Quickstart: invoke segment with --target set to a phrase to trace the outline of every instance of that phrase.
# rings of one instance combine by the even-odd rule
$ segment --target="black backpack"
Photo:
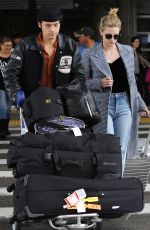
[[[62,100],[58,91],[53,89],[49,87],[40,87],[32,93],[28,98],[23,105],[23,113],[26,123],[27,127],[29,131],[33,129],[34,124],[38,121],[45,118],[56,117],[54,116],[64,115],[64,109]]]

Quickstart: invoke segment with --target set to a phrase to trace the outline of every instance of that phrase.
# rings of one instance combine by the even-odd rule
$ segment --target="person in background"
[[[74,36],[77,40],[78,42],[81,55],[82,55],[84,49],[87,48],[91,48],[100,44],[99,42],[95,41],[95,33],[93,29],[90,27],[86,26],[82,28],[80,29],[82,30],[74,32]]]
[[[38,26],[41,31],[38,35],[35,35],[23,38],[20,42],[14,49],[7,67],[5,74],[5,84],[6,90],[14,105],[17,103],[17,97],[19,90],[23,90],[26,98],[36,89],[41,86],[51,87],[55,89],[59,86],[68,85],[72,80],[77,79],[85,86],[84,68],[83,67],[80,54],[76,42],[71,38],[60,33],[60,27],[62,19],[62,14],[60,9],[56,5],[45,2],[38,7],[37,16]]]
[[[10,118],[10,112],[11,106],[10,101],[6,92],[4,84],[4,73],[9,60],[10,59],[11,51],[13,44],[11,37],[7,36],[3,36],[0,40],[0,139],[5,139],[7,135],[11,134],[10,133],[8,127],[9,122]]]
[[[13,38],[13,45],[14,47],[19,44],[20,40],[21,42],[22,36],[19,34],[15,34]]]
[[[87,86],[93,94],[97,103],[101,117],[101,122],[93,127],[93,131],[96,133],[104,133],[113,134],[120,137],[122,160],[122,176],[124,171],[126,157],[130,159],[137,157],[137,143],[139,112],[143,112],[143,115],[150,116],[150,112],[141,97],[137,90],[134,71],[134,56],[132,46],[123,45],[117,42],[120,36],[121,22],[117,14],[118,10],[119,9],[113,8],[100,20],[100,34],[102,38],[102,41],[100,45],[89,49],[85,49],[83,53],[83,58],[82,58],[85,70],[87,82]]]
[[[135,74],[138,90],[140,93],[145,102],[147,101],[146,96],[147,98],[147,85],[145,83],[145,77],[147,69],[150,65],[149,61],[146,60],[142,52],[141,48],[142,44],[140,38],[137,36],[135,36],[131,38],[131,45],[133,48],[135,60]]]
[[[149,106],[150,108],[150,67],[149,67],[146,73],[145,79],[146,87],[146,94],[145,99],[147,106]]]

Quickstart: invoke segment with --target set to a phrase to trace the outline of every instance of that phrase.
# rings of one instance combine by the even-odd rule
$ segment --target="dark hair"
[[[137,53],[141,54],[142,51],[141,50],[142,43],[141,39],[137,36],[133,36],[130,41],[132,43],[136,40],[139,40],[139,47],[136,49]],[[132,44],[130,45],[132,46]]]
[[[0,38],[0,44],[4,44],[6,42],[12,42],[13,45],[13,39],[9,36],[4,36]]]
[[[13,39],[18,38],[22,38],[22,35],[18,33],[17,33],[13,35]]]
[[[133,36],[130,41],[132,44],[136,39],[140,40],[138,41],[141,42],[140,38],[137,36]]]

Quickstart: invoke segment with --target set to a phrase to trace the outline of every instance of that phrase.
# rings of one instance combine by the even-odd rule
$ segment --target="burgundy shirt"
[[[42,73],[40,84],[40,86],[44,86],[48,87],[46,86],[52,87],[52,72],[54,60],[57,46],[57,39],[56,42],[54,44],[54,50],[51,56],[46,52],[43,41],[43,37],[41,33],[38,38],[38,42],[40,45],[42,49],[44,60],[43,62]]]

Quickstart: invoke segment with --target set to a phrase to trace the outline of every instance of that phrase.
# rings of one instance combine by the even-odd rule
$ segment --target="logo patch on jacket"
[[[15,59],[20,61],[21,59],[21,57],[16,55],[12,53],[11,56],[11,58]]]
[[[66,74],[70,73],[71,69],[72,60],[72,56],[62,56],[60,60],[60,62],[58,70],[62,73]]]

